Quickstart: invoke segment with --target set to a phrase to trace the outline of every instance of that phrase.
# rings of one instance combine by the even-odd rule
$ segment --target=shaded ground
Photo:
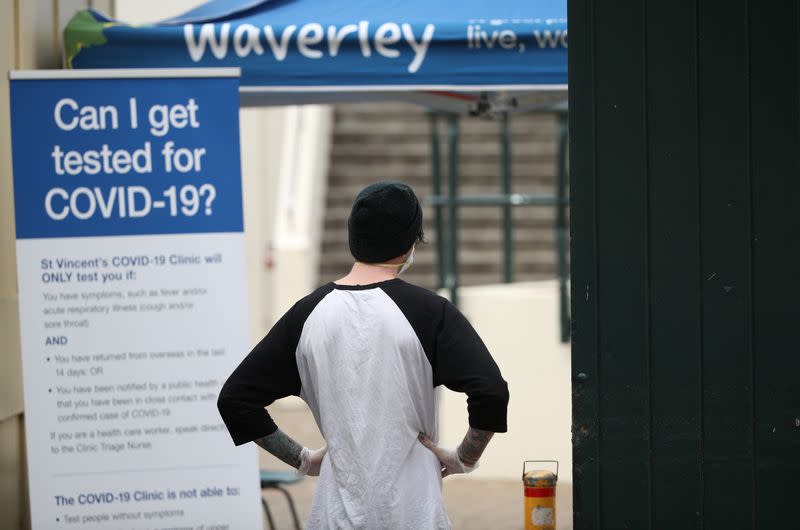
[[[448,514],[455,530],[493,530],[498,529],[521,530],[523,526],[523,501],[521,480],[474,480],[455,477],[444,479],[444,493]],[[296,406],[292,404],[271,407],[270,411],[279,426],[302,443],[310,447],[319,447],[322,443],[322,438],[309,411],[303,404]],[[299,483],[288,487],[295,501],[302,525],[308,515],[316,486],[316,478],[307,477]],[[268,490],[262,494],[269,504],[277,529],[281,530],[294,528],[286,501],[280,492]],[[286,465],[265,452],[260,450],[261,467],[265,469],[290,469]],[[559,497],[571,493],[559,490]],[[559,529],[570,527],[560,523]],[[269,528],[265,520],[264,528]]]
[[[455,530],[485,530],[504,529],[519,530],[523,529],[522,516],[522,498],[521,485],[515,481],[481,481],[452,478],[444,481],[444,491],[448,514]],[[309,512],[316,484],[316,479],[307,479],[300,483],[289,487],[298,509],[302,525]],[[277,491],[267,491],[264,495],[268,502],[278,529],[293,529],[291,517],[284,497]],[[265,521],[264,529],[269,528]]]

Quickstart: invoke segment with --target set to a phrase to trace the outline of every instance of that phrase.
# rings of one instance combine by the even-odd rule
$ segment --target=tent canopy
[[[467,94],[483,91],[528,91],[539,88],[565,88],[567,80],[566,0],[465,0],[441,2],[426,0],[332,2],[328,0],[213,0],[180,16],[151,25],[135,26],[111,19],[93,10],[78,11],[64,30],[66,67],[71,68],[233,66],[242,68],[243,101],[267,98],[274,103],[296,103],[298,99],[336,101],[357,93],[360,100],[422,91],[432,97],[444,97],[436,91],[454,91]],[[475,97],[463,96],[461,102]]]

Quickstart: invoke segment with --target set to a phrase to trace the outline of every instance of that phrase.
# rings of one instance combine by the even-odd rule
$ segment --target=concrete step
[[[364,184],[380,180],[398,180],[406,182],[413,186],[413,181],[430,184],[432,168],[429,159],[399,159],[395,157],[371,157],[369,158],[351,158],[346,161],[336,161],[330,169],[331,184],[337,185],[352,182],[353,175],[360,175]],[[512,168],[512,191],[521,192],[529,180],[541,182],[555,182],[556,167],[554,161],[545,160],[526,163],[515,163]],[[500,189],[500,163],[482,159],[473,161],[468,164],[460,164],[458,174],[460,183],[474,181],[495,184]],[[443,163],[442,172],[443,186],[446,181],[446,164]]]
[[[468,247],[460,250],[458,257],[461,270],[472,270],[485,268],[490,270],[495,269],[499,270],[502,262],[502,252],[497,249],[474,249]],[[518,249],[514,254],[515,264],[543,265],[556,264],[555,249]],[[352,265],[354,260],[345,244],[337,249],[328,248],[325,254],[325,263],[330,264],[343,264]],[[415,255],[414,265],[422,267],[427,266],[435,267],[435,249],[421,249]]]
[[[341,205],[351,205],[358,192],[362,189],[364,184],[361,182],[353,183],[349,177],[327,191],[326,200],[330,203]],[[501,193],[499,182],[472,182],[462,177],[458,190],[460,196],[471,196],[483,194],[497,194]],[[513,193],[526,193],[555,194],[552,177],[548,176],[535,181],[531,179],[512,188]],[[404,179],[409,185],[413,187],[418,196],[423,203],[432,193],[432,187],[428,179]],[[446,195],[446,187],[443,191]]]
[[[460,276],[460,286],[482,285],[500,283],[502,279],[499,272],[486,273],[474,272]],[[408,272],[403,275],[403,279],[411,283],[433,290],[437,289],[437,281],[435,272],[431,272],[426,274],[422,274],[413,267]],[[513,281],[521,282],[534,281],[553,280],[556,278],[555,274],[545,273],[530,273],[517,271]],[[345,276],[349,268],[342,270],[322,270],[320,276],[320,283],[326,283]]]
[[[512,210],[516,228],[522,229],[526,227],[545,226],[553,226],[555,218],[555,208],[550,206],[519,206]],[[489,223],[501,223],[502,211],[500,207],[479,207],[469,206],[458,208],[458,217],[462,227],[479,226]],[[330,226],[327,222],[344,223],[339,225],[344,229],[351,210],[351,205],[330,205],[326,214],[326,226]],[[433,229],[434,215],[433,207],[425,206],[422,211],[426,227]],[[335,223],[332,228],[336,227]]]
[[[497,282],[502,279],[501,266],[491,266],[487,264],[468,264],[459,268],[460,280],[465,280],[473,275],[480,275],[493,278],[490,282]],[[557,272],[555,267],[547,267],[534,264],[515,267],[515,276],[521,274],[527,277],[548,278],[555,279]],[[408,274],[424,278],[430,283],[436,283],[437,268],[429,265],[419,264],[415,261],[414,265],[410,268]],[[352,261],[348,263],[329,263],[320,269],[330,282],[330,277],[339,278],[347,274],[352,266]]]
[[[397,115],[385,117],[381,120],[361,119],[348,116],[342,118],[337,124],[337,132],[341,131],[341,136],[335,140],[352,136],[366,136],[370,138],[381,136],[393,137],[398,139],[413,138],[429,138],[432,131],[427,117],[414,115],[408,116]],[[510,129],[515,141],[540,140],[553,143],[558,125],[553,117],[523,117],[512,118]],[[461,141],[483,140],[499,144],[499,123],[493,122],[473,121],[463,118],[459,127],[459,137]],[[445,145],[447,131],[443,121],[439,121],[439,140]]]
[[[347,132],[357,131],[359,122],[366,122],[365,126],[378,130],[382,128],[388,130],[397,130],[397,124],[403,124],[409,131],[414,132],[414,125],[429,132],[431,124],[429,115],[417,107],[410,104],[400,111],[389,110],[385,112],[381,109],[370,111],[368,105],[357,109],[353,106],[348,112],[335,112],[336,123],[341,123],[342,131]],[[558,125],[556,117],[548,114],[528,114],[511,115],[509,121],[512,132],[530,130],[535,126],[541,127]],[[495,134],[500,130],[501,122],[499,118],[479,119],[462,116],[459,125],[460,131],[478,131],[482,133],[491,132]],[[440,133],[446,132],[448,121],[446,116],[437,115],[436,120]]]
[[[358,135],[337,135],[333,145],[332,157],[334,161],[351,156],[368,157],[379,156],[386,157],[401,154],[405,157],[411,157],[415,156],[428,159],[430,155],[431,144],[428,138],[423,136],[411,138],[407,137],[395,138],[384,135],[376,135],[360,134]],[[558,148],[555,141],[551,136],[545,141],[532,141],[526,137],[512,142],[511,149],[512,157],[538,160],[546,157],[551,158]],[[464,138],[459,146],[469,146],[469,149],[458,153],[460,162],[487,157],[499,160],[501,155],[501,147],[499,143],[482,140],[470,141]],[[374,147],[375,151],[364,152],[365,145]],[[447,152],[443,149],[442,156],[446,159]]]
[[[549,227],[521,230],[517,228],[512,232],[514,247],[530,246],[531,248],[541,246],[549,247],[553,245],[556,239],[555,231]],[[459,234],[459,238],[462,242],[467,243],[472,247],[479,248],[493,248],[499,246],[502,241],[502,235],[499,227],[489,227],[465,231]],[[325,232],[322,239],[323,251],[334,249],[346,241],[347,233],[344,229],[337,230],[333,229]],[[435,246],[438,234],[431,230],[430,234],[426,233],[425,238],[428,245]]]

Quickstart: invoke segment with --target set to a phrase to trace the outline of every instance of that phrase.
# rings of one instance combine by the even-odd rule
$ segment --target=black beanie
[[[381,263],[402,255],[410,249],[422,231],[422,210],[416,196],[410,187],[400,182],[378,182],[363,189],[357,196],[354,202],[348,222],[350,251],[356,260],[368,263]]]

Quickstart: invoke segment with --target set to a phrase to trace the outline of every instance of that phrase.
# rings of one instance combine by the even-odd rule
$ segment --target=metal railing
[[[559,287],[559,309],[561,342],[568,342],[570,335],[570,320],[567,287],[568,276],[567,265],[568,234],[567,219],[568,196],[567,187],[567,110],[565,105],[561,104],[534,110],[554,114],[557,121],[557,156],[555,194],[525,194],[513,193],[510,121],[507,111],[499,114],[500,160],[500,193],[463,196],[458,193],[458,147],[460,132],[460,115],[429,112],[433,189],[433,195],[425,201],[434,208],[436,241],[438,286],[449,290],[451,302],[458,304],[459,274],[458,251],[459,206],[501,207],[502,211],[501,235],[502,243],[502,282],[509,283],[514,282],[513,223],[512,208],[523,206],[555,206],[555,217],[554,221]],[[447,163],[447,189],[444,195],[442,187],[442,156],[440,142],[439,119],[446,119]]]

